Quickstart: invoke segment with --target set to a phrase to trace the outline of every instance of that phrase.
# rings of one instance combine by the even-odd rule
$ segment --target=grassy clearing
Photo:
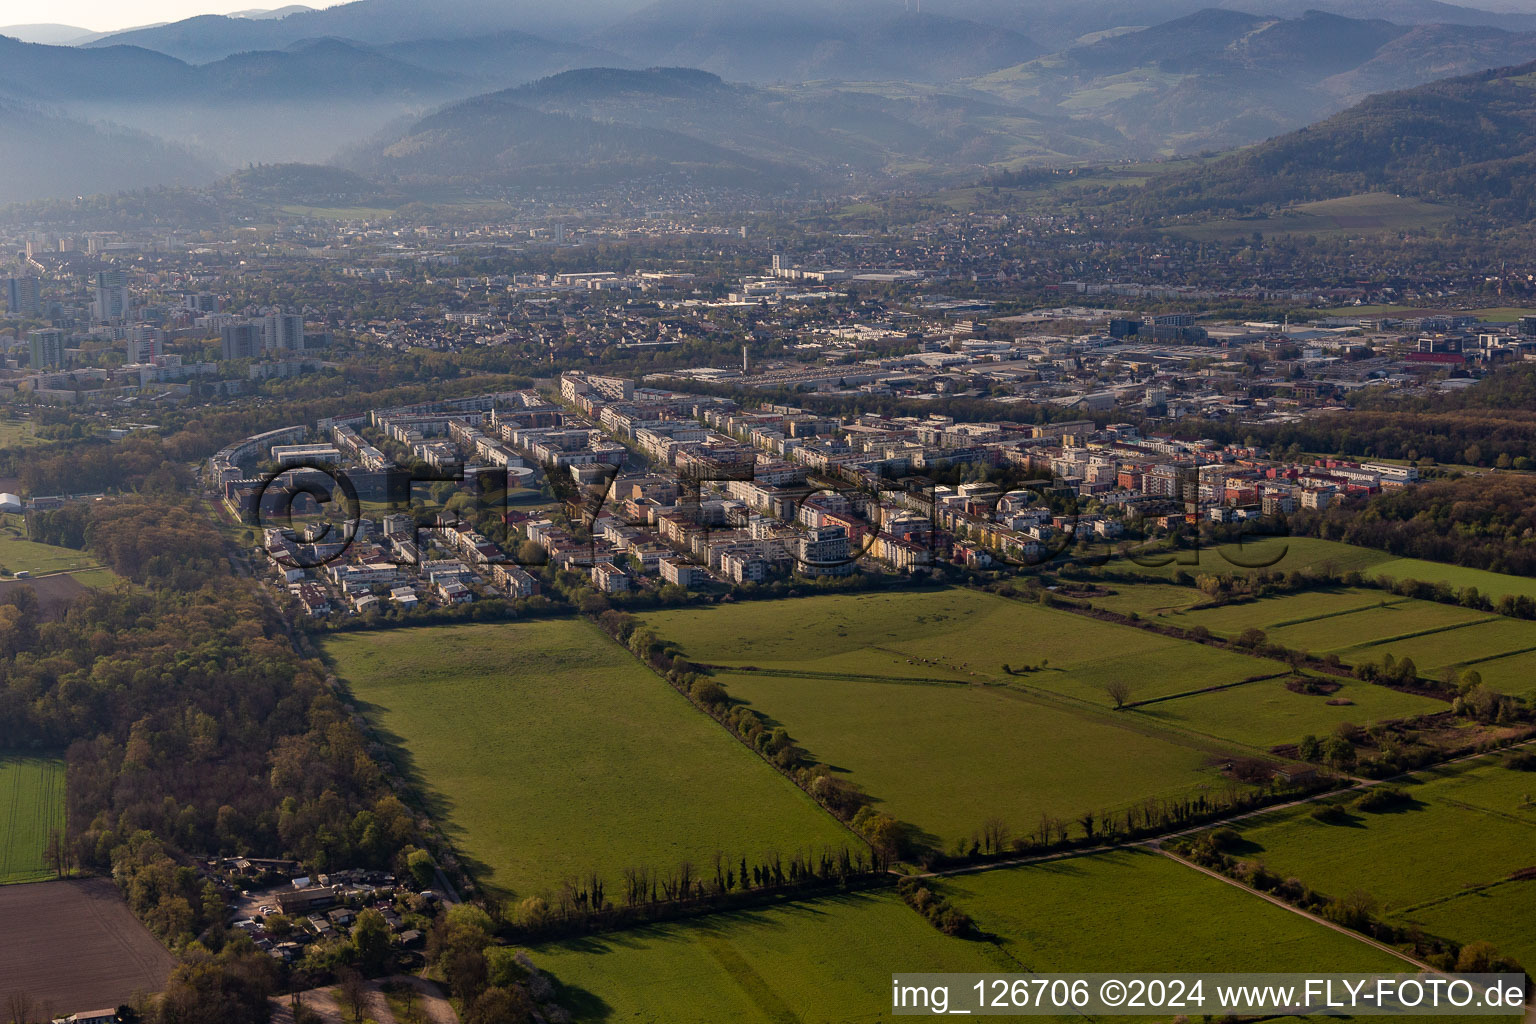
[[[737,1021],[747,1024],[829,1024],[890,1018],[889,975],[914,969],[966,973],[1137,971],[1395,971],[1401,961],[1151,853],[1127,851],[934,881],[933,886],[974,917],[988,941],[944,937],[889,893],[849,896],[539,946],[532,950],[534,961],[558,979],[561,1000],[581,1021],[674,1024]]]
[[[394,215],[395,210],[391,208],[373,207],[325,207],[294,205],[285,205],[278,208],[283,212],[291,215],[329,220],[376,220],[385,219]]]
[[[653,613],[646,618],[659,637],[676,643],[693,660],[721,666],[759,668],[779,673],[814,673],[829,677],[905,678],[1003,682],[1108,706],[1104,688],[1110,681],[1128,681],[1137,700],[1284,671],[1281,664],[1160,636],[1138,629],[957,587],[933,592],[827,596],[797,600],[792,620],[781,602],[753,602]],[[1028,666],[1039,670],[1011,676],[1003,671],[1004,664],[1016,672]]]
[[[1431,583],[1444,583],[1456,589],[1476,587],[1479,592],[1496,600],[1506,595],[1536,597],[1536,579],[1410,558],[1389,559],[1372,567],[1373,575],[1398,581],[1415,580]]]
[[[1373,643],[1363,642],[1349,653],[1356,660],[1378,658],[1388,650],[1396,657],[1412,657],[1421,668],[1435,668],[1476,662],[1503,654],[1536,648],[1536,623],[1496,616],[1480,615],[1462,620],[1466,624],[1411,636],[1397,634],[1398,638]]]
[[[944,936],[888,891],[776,906],[748,912],[717,915],[691,923],[668,924],[536,947],[531,952],[536,963],[559,979],[561,1001],[582,1022],[624,1021],[633,1024],[717,1024],[722,1021],[757,1024],[869,1021],[886,1019],[890,1008],[890,974],[921,964],[923,970],[955,972],[999,972],[1011,966],[990,944]]]
[[[733,858],[845,845],[856,841],[807,797],[583,619],[526,623],[436,627],[334,637],[324,647],[377,730],[395,744],[398,760],[421,791],[432,813],[482,882],[504,893],[526,894],[552,888],[566,878],[596,869],[616,885],[620,871],[632,866],[669,869],[684,859],[703,866],[717,850]]]
[[[938,888],[975,919],[980,930],[998,936],[1002,948],[1023,968],[1035,972],[1083,972],[1146,971],[1276,972],[1318,970],[1356,971],[1395,970],[1401,961],[1151,852],[1127,850],[943,879]]]
[[[1520,307],[1486,307],[1468,310],[1429,309],[1396,305],[1361,305],[1320,310],[1322,314],[1330,316],[1390,316],[1395,315],[1408,316],[1441,315],[1447,313],[1466,313],[1486,322],[1513,322],[1523,316],[1536,315],[1536,310]]]
[[[1467,667],[1475,669],[1481,677],[1484,684],[1499,692],[1531,697],[1536,694],[1536,652],[1523,652],[1475,662]]]
[[[1356,570],[1369,577],[1398,581],[1415,580],[1431,583],[1444,583],[1458,590],[1470,586],[1495,600],[1506,595],[1536,597],[1536,579],[1418,559],[1393,557],[1390,553],[1340,542],[1305,537],[1258,538],[1241,544],[1186,551],[1149,551],[1137,556],[1144,565],[1125,557],[1114,558],[1106,568],[1156,578],[1170,578],[1181,569],[1190,574],[1245,574],[1253,570],[1237,563],[1256,564],[1274,571],[1327,569],[1341,574]]]
[[[0,450],[32,447],[50,442],[37,436],[35,424],[30,420],[0,419]]]
[[[1460,213],[1456,208],[1386,193],[1369,193],[1300,204],[1263,218],[1240,218],[1216,220],[1201,224],[1172,226],[1170,230],[1188,237],[1204,240],[1245,236],[1258,231],[1268,238],[1283,235],[1306,235],[1329,236],[1374,234],[1431,228],[1445,224]]]
[[[1155,583],[1138,585],[1109,585],[1112,593],[1106,596],[1090,598],[1090,603],[1095,607],[1124,615],[1134,614],[1144,617],[1151,617],[1181,611],[1206,599],[1205,595],[1194,588]]]
[[[1286,687],[1284,679],[1263,680],[1220,691],[1198,694],[1149,705],[1132,711],[1159,723],[1176,726],[1238,743],[1264,748],[1295,742],[1307,734],[1327,736],[1345,722],[1363,726],[1387,720],[1407,718],[1447,710],[1444,702],[1365,683],[1345,682],[1336,693],[1326,696],[1293,692]],[[1328,703],[1337,699],[1350,701],[1348,706]]]
[[[1167,619],[1186,628],[1204,626],[1217,635],[1233,636],[1253,627],[1264,631],[1271,640],[1293,648],[1321,654],[1360,647],[1389,638],[1454,627],[1497,618],[1481,612],[1433,602],[1402,599],[1380,591],[1343,589],[1332,591],[1308,591],[1190,611]],[[1379,652],[1367,656],[1371,661],[1381,657]],[[1447,630],[1447,637],[1462,630]]]
[[[745,701],[786,728],[816,758],[844,770],[879,801],[878,807],[948,845],[971,834],[994,815],[1022,832],[1035,828],[1044,813],[1071,821],[1084,812],[1116,809],[1149,798],[1224,791],[1229,783],[1213,765],[1226,759],[1218,743],[1202,745],[1153,730],[1136,731],[1126,713],[1081,711],[998,687],[784,677],[762,672],[718,675],[717,679],[733,698]]]
[[[0,753],[0,884],[46,880],[55,876],[45,862],[46,843],[51,830],[65,828],[65,766],[61,758]]]
[[[1507,881],[1413,910],[1408,916],[1430,934],[1473,941],[1490,941],[1498,950],[1529,969],[1536,961],[1536,928],[1531,927],[1536,918],[1536,881]]]
[[[114,590],[120,587],[134,587],[134,585],[108,568],[101,567],[82,570],[71,573],[71,577],[82,585],[92,589],[101,590]]]
[[[1256,537],[1242,543],[1187,550],[1165,550],[1149,549],[1132,558],[1117,557],[1108,562],[1105,569],[1119,573],[1131,573],[1155,579],[1167,579],[1182,571],[1189,574],[1245,575],[1259,568],[1269,571],[1326,570],[1342,573],[1353,571],[1367,572],[1376,566],[1394,559],[1388,553],[1335,541],[1304,537]]]
[[[20,571],[26,571],[35,576],[46,573],[96,567],[98,563],[88,552],[38,543],[26,539],[22,530],[14,525],[0,529],[0,565],[6,573],[13,575]]]
[[[1493,757],[1422,773],[1402,785],[1417,801],[1412,808],[1381,814],[1353,811],[1349,824],[1329,825],[1312,819],[1306,809],[1281,810],[1236,825],[1252,847],[1242,855],[1262,858],[1271,870],[1283,876],[1296,876],[1313,888],[1335,897],[1361,891],[1374,895],[1387,915],[1417,921],[1415,906],[1430,905],[1471,888],[1498,882],[1519,869],[1536,866],[1536,807],[1525,794],[1536,793],[1536,777],[1504,767]],[[1465,934],[1452,936],[1467,942],[1482,936]]]

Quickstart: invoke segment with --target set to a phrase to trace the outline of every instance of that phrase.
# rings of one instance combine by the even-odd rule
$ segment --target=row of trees
[[[611,608],[597,617],[598,624],[670,682],[679,691],[803,789],[822,806],[869,842],[875,854],[872,868],[880,868],[893,858],[917,855],[923,851],[915,829],[872,807],[867,793],[825,763],[818,762],[794,742],[784,727],[770,725],[759,712],[731,699],[724,689],[675,647],[660,640],[635,617]]]
[[[771,850],[754,859],[729,857],[716,851],[708,865],[700,866],[686,860],[664,870],[636,865],[622,870],[616,890],[610,888],[610,880],[595,872],[565,880],[551,893],[524,898],[509,908],[495,907],[520,939],[616,929],[647,921],[663,920],[700,911],[750,905],[763,897],[796,891],[860,888],[884,882],[883,866],[864,850],[845,845],[813,851],[798,851],[787,856]]]

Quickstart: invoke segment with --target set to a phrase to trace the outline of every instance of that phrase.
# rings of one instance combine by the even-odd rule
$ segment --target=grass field
[[[1484,621],[1513,622],[1486,613],[1434,602],[1403,599],[1380,591],[1342,588],[1337,590],[1306,591],[1186,612],[1166,617],[1169,622],[1188,628],[1203,626],[1218,635],[1233,636],[1253,627],[1264,631],[1270,639],[1291,648],[1318,653],[1339,652],[1392,638],[1434,630],[1446,630],[1447,637]]]
[[[1504,654],[1536,648],[1536,623],[1503,617],[1481,615],[1436,629],[1432,625],[1416,635],[1393,634],[1387,639],[1363,642],[1350,651],[1356,660],[1390,650],[1397,657],[1408,656],[1421,666],[1438,667],[1474,663]]]
[[[1328,736],[1344,722],[1365,726],[1386,720],[1406,718],[1448,710],[1445,702],[1364,683],[1347,682],[1335,693],[1326,696],[1294,692],[1286,687],[1284,678],[1258,681],[1221,691],[1191,695],[1136,708],[1131,713],[1163,723],[1262,749],[1297,741],[1304,735]],[[1329,703],[1347,699],[1347,706]]]
[[[758,668],[780,673],[811,673],[827,678],[906,678],[1001,682],[1108,706],[1105,686],[1114,679],[1129,682],[1136,700],[1285,671],[1279,663],[1158,636],[1144,630],[970,590],[955,588],[935,591],[815,597],[796,600],[792,620],[781,602],[753,602],[652,613],[645,617],[660,638],[677,643],[692,660],[714,665]],[[1027,666],[1041,670],[1014,675],[1004,674],[1004,664],[1017,671]]]
[[[285,205],[278,208],[283,212],[292,215],[328,220],[376,220],[385,219],[394,215],[395,210],[390,208],[366,207],[322,207],[298,205]]]
[[[1491,942],[1502,953],[1513,958],[1529,971],[1536,962],[1536,929],[1531,926],[1536,920],[1536,880],[1503,882],[1414,909],[1406,914],[1426,932],[1441,936]]]
[[[1246,574],[1254,564],[1275,571],[1327,569],[1341,574],[1356,570],[1369,577],[1447,584],[1458,589],[1472,586],[1496,600],[1505,595],[1536,597],[1536,579],[1411,558],[1398,558],[1386,552],[1335,541],[1304,537],[1256,538],[1243,544],[1182,551],[1147,551],[1138,556],[1141,563],[1119,556],[1105,566],[1111,571],[1133,573],[1155,579],[1168,579],[1181,570],[1191,574]]]
[[[1110,584],[1108,588],[1113,592],[1108,595],[1089,599],[1090,605],[1124,615],[1135,613],[1143,618],[1179,611],[1207,599],[1206,595],[1194,588],[1157,583],[1146,583],[1137,585]]]
[[[1335,541],[1306,537],[1256,537],[1242,543],[1183,550],[1150,548],[1138,553],[1135,558],[1117,557],[1107,563],[1104,569],[1117,573],[1129,573],[1165,581],[1181,571],[1193,576],[1203,573],[1220,575],[1247,574],[1257,568],[1281,572],[1308,569],[1316,570],[1327,569],[1341,573],[1353,571],[1367,572],[1373,567],[1394,559],[1388,553]]]
[[[885,1020],[890,1010],[890,976],[894,972],[914,969],[972,973],[1005,971],[1012,965],[988,943],[946,937],[888,891],[713,916],[695,923],[662,925],[534,947],[533,961],[558,979],[561,1001],[580,1021],[637,1024],[780,1024],[794,1020],[806,1024]]]
[[[975,919],[980,930],[997,936],[1003,949],[1024,969],[1035,972],[1110,972],[1130,969],[1149,972],[1198,971],[1224,972],[1349,971],[1397,970],[1401,961],[1154,853],[1126,850],[944,879],[938,888]]]
[[[65,765],[59,758],[0,753],[0,884],[45,880],[54,877],[45,860],[46,843],[51,830],[65,828]]]
[[[1456,208],[1385,193],[1368,193],[1358,195],[1298,204],[1264,218],[1215,220],[1202,224],[1173,226],[1170,231],[1196,239],[1208,240],[1261,233],[1267,238],[1283,235],[1313,235],[1322,236],[1361,235],[1439,227],[1460,213]]]
[[[53,572],[95,567],[99,563],[85,551],[37,543],[26,539],[19,528],[13,527],[0,528],[0,565],[5,572],[13,575],[19,571],[27,571],[33,575]]]
[[[1270,641],[1316,654],[1337,654],[1346,664],[1379,663],[1385,655],[1412,658],[1421,676],[1435,680],[1473,667],[1488,685],[1502,692],[1520,694],[1536,693],[1536,623],[1431,601],[1403,598],[1378,589],[1334,587],[1200,608],[1190,606],[1203,596],[1197,590],[1150,582],[1144,585],[1111,584],[1115,592],[1110,598],[1093,598],[1093,604],[1126,613],[1132,612],[1186,628],[1204,627],[1219,636],[1233,637],[1249,629],[1261,629]],[[1177,603],[1181,589],[1189,595],[1183,608]]]
[[[105,590],[113,590],[123,586],[134,587],[134,585],[108,568],[102,567],[77,571],[70,574],[70,579],[90,589]]]
[[[669,870],[685,859],[704,866],[717,850],[733,858],[849,844],[857,841],[807,797],[585,620],[552,620],[528,623],[439,627],[340,636],[327,640],[325,650],[376,728],[395,744],[400,763],[422,792],[430,809],[482,882],[506,893],[527,895],[595,868],[616,886],[621,870],[634,866]]]
[[[1068,820],[1152,798],[1225,790],[1229,784],[1217,767],[1236,753],[1233,745],[1111,710],[1106,685],[1124,679],[1138,700],[1285,672],[1283,664],[1169,638],[1068,612],[960,588],[932,591],[806,598],[795,602],[795,629],[786,631],[787,611],[783,602],[753,602],[653,613],[645,617],[659,637],[678,644],[693,660],[716,666],[716,682],[788,731],[815,758],[845,771],[892,815],[916,826],[933,841],[948,847],[996,815],[1020,828],[1033,828],[1044,814]]]
[[[0,419],[0,450],[24,448],[49,443],[46,439],[37,438],[35,425],[31,420]]]
[[[1225,748],[1213,742],[1204,745],[1152,729],[1137,731],[1127,713],[1089,711],[1033,699],[1007,688],[867,680],[829,680],[758,673],[720,673],[716,678],[732,697],[746,702],[789,730],[791,736],[816,758],[844,770],[878,800],[881,809],[924,830],[948,847],[995,815],[1021,831],[1035,827],[1044,812],[1070,821],[1083,812],[1118,808],[1147,798],[1226,789],[1228,782],[1213,765],[1225,760]]]
[[[1523,316],[1536,315],[1536,310],[1519,307],[1486,307],[1469,310],[1426,309],[1421,307],[1410,307],[1398,305],[1365,305],[1340,307],[1319,311],[1326,316],[1389,316],[1396,315],[1409,316],[1442,315],[1449,312],[1470,314],[1485,322],[1513,322]]]
[[[1371,570],[1372,575],[1398,581],[1415,580],[1431,583],[1445,583],[1457,589],[1476,587],[1479,592],[1496,600],[1506,595],[1536,597],[1536,579],[1410,558],[1391,558],[1373,566]]]
[[[531,951],[536,964],[558,978],[561,1001],[583,1022],[650,1024],[732,1021],[742,1024],[826,1024],[890,1019],[889,975],[902,971],[993,973],[1104,971],[1396,971],[1401,961],[1149,852],[1125,851],[934,881],[932,886],[974,917],[986,940],[947,938],[888,893],[849,896],[538,946]]]
[[[1536,803],[1528,802],[1536,792],[1536,776],[1504,767],[1493,757],[1421,773],[1402,785],[1417,801],[1411,808],[1381,814],[1353,811],[1349,824],[1331,825],[1313,820],[1305,809],[1277,811],[1235,825],[1252,846],[1242,855],[1262,858],[1271,870],[1283,876],[1295,876],[1318,891],[1337,897],[1361,890],[1375,897],[1386,915],[1406,921],[1418,920],[1416,907],[1432,907],[1469,889],[1496,883],[1522,868],[1536,867]],[[1468,942],[1483,937],[1467,932],[1450,937]]]
[[[1496,691],[1530,697],[1536,694],[1536,653],[1522,652],[1473,662],[1465,667],[1475,669],[1482,678],[1483,683]]]

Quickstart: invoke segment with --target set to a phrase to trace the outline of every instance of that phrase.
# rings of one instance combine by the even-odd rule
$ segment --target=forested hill
[[[1234,154],[1195,170],[1155,179],[1131,203],[1137,214],[1162,220],[1193,214],[1259,215],[1292,203],[1335,198],[1369,192],[1389,192],[1460,206],[1478,215],[1505,222],[1536,220],[1536,68],[1534,63],[1435,82],[1411,89],[1374,96],[1326,120]]]

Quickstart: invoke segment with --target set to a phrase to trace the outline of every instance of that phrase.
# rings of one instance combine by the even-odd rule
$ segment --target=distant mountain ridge
[[[1425,81],[1536,60],[1536,32],[1517,33],[1466,25],[1404,25],[1310,10],[1295,19],[1251,14],[1224,8],[1208,8],[1150,28],[1124,32],[971,80],[975,88],[1036,113],[1093,117],[1124,133],[1144,156],[1245,145],[1326,117],[1375,92],[1399,89]]]
[[[846,27],[863,21],[876,39],[883,23],[917,13],[931,18],[930,27],[962,23],[1035,41],[1036,53],[1064,50],[1085,35],[1126,26],[1146,28],[1212,7],[1212,0],[930,0],[917,5],[907,0],[784,0],[772,6],[714,3],[699,0],[567,0],[559,5],[523,0],[360,0],[324,9],[258,19],[209,15],[105,36],[99,43],[139,45],[198,63],[250,49],[282,49],[302,39],[330,35],[379,46],[422,38],[464,37],[514,30],[567,43],[599,45],[645,63],[677,62],[704,66],[737,80],[774,81],[789,78],[789,66],[765,80],[747,72],[761,51],[783,50],[784,40],[795,35],[811,38],[828,53],[849,50]],[[1220,7],[1292,20],[1315,9],[1365,20],[1381,19],[1405,26],[1436,23],[1494,27],[1509,31],[1536,31],[1536,14],[1493,11],[1433,0],[1215,0]],[[972,74],[992,68],[980,54]],[[812,49],[798,63],[817,62]]]
[[[212,168],[337,160],[372,174],[469,185],[479,175],[499,184],[555,178],[578,169],[590,180],[673,173],[742,182],[952,181],[1002,168],[1150,158],[1250,145],[1323,119],[1375,93],[1536,59],[1536,31],[1508,31],[1536,17],[1455,7],[1435,0],[1349,0],[1366,18],[1325,10],[1326,0],[1264,0],[1265,14],[1238,10],[1242,0],[1040,0],[1027,5],[990,0],[783,0],[770,7],[705,0],[570,0],[558,6],[520,0],[357,0],[331,8],[204,17],[117,34],[82,47],[42,46],[0,37],[0,97],[43,116],[160,136]],[[1056,46],[1061,32],[1093,29]],[[1460,23],[1421,23],[1433,15]]]
[[[1374,96],[1323,121],[1231,155],[1195,171],[1154,179],[1134,204],[1140,211],[1162,219],[1201,215],[1261,216],[1291,203],[1330,199],[1371,192],[1384,192],[1455,205],[1495,222],[1524,223],[1536,220],[1536,64],[1532,63],[1439,81],[1406,90]]]
[[[273,18],[255,19],[208,14],[165,25],[109,35],[91,46],[132,45],[153,49],[198,64],[248,50],[284,49],[304,39],[333,36],[368,45],[385,45],[423,39],[468,38],[508,31],[553,38],[569,45],[610,21],[640,7],[644,0],[563,0],[558,5],[529,0],[356,0],[350,3]]]
[[[897,100],[864,93],[802,87],[770,89],[728,83],[712,73],[683,68],[601,69],[570,71],[534,83],[450,105],[405,128],[348,153],[343,165],[381,180],[417,183],[483,181],[507,183],[570,180],[612,181],[626,178],[674,174],[695,180],[778,188],[802,183],[887,175],[893,165],[929,167],[934,175],[976,174],[980,168],[1012,155],[1026,126],[1036,145],[1075,152],[1077,156],[1111,153],[1118,139],[1112,133],[1063,121],[1015,119],[1009,131],[984,128],[981,122],[1004,113],[977,99],[934,92]]]
[[[0,26],[0,35],[26,42],[50,45],[77,45],[82,42],[97,38],[102,35],[81,27],[54,23],[40,23]]]
[[[199,184],[215,176],[219,166],[186,150],[145,134],[120,128],[103,127],[65,118],[50,110],[0,97],[0,135],[7,143],[0,147],[0,203],[22,202],[40,198],[62,198],[154,186]]]

